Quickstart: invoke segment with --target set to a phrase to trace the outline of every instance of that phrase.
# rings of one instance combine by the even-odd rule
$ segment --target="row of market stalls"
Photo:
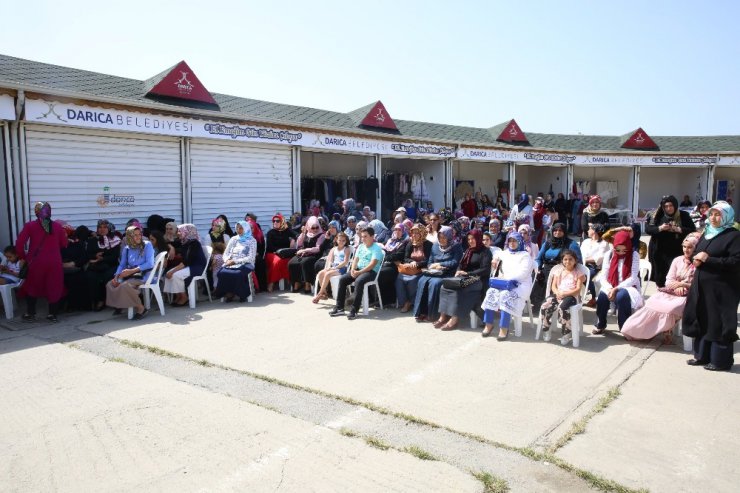
[[[203,233],[218,214],[241,219],[247,211],[255,213],[265,228],[274,212],[305,211],[311,199],[330,205],[337,197],[353,197],[389,218],[395,208],[408,199],[423,207],[452,207],[463,190],[481,191],[494,199],[500,193],[509,204],[521,193],[600,193],[609,207],[626,215],[655,207],[663,194],[688,195],[693,200],[726,196],[739,203],[737,185],[740,181],[740,136],[711,141],[715,147],[691,148],[700,137],[686,138],[685,150],[668,152],[676,138],[651,139],[640,129],[620,138],[579,136],[525,135],[513,120],[492,129],[463,129],[446,138],[443,130],[453,127],[402,121],[394,122],[380,101],[346,114],[278,105],[208,93],[184,61],[123,94],[110,90],[120,78],[0,56],[0,188],[7,192],[0,202],[0,243],[7,245],[32,214],[35,201],[50,201],[56,218],[91,227],[102,217],[121,227],[130,218],[144,219],[155,213],[183,222],[194,222]],[[56,80],[84,80],[84,74],[104,82],[91,90],[88,85],[58,87]],[[623,146],[636,139],[650,140],[651,148]],[[18,73],[19,62],[41,69]],[[12,82],[3,80],[3,74],[13,74]],[[252,108],[271,108],[270,115]],[[313,110],[312,121],[304,115]]]

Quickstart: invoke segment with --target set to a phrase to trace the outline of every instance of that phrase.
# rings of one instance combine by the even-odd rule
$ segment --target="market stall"
[[[458,209],[466,192],[474,193],[480,191],[483,195],[487,195],[492,203],[496,202],[497,195],[501,193],[507,205],[511,202],[509,195],[509,164],[498,162],[466,161],[458,160],[453,162],[452,172],[453,198]]]
[[[306,211],[311,200],[319,200],[327,213],[337,197],[346,198],[353,198],[359,203],[370,206],[372,210],[376,210],[377,204],[378,184],[375,175],[375,158],[371,155],[359,155],[339,153],[301,151],[301,201],[302,211]]]
[[[446,186],[445,161],[424,159],[384,157],[382,161],[382,220],[387,221],[391,216],[393,211],[408,199],[412,200],[417,208],[420,207],[437,210],[445,206],[446,200],[445,194]]]

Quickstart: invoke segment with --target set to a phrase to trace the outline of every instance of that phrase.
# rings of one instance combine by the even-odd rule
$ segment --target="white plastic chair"
[[[350,257],[347,266],[348,270],[351,265],[353,258],[354,252],[354,248],[349,244],[350,253]],[[331,282],[336,278],[338,283],[338,278],[341,276],[335,276],[332,278],[330,278],[330,285],[332,289],[332,293],[335,293],[335,286],[339,285]],[[314,283],[313,289],[313,293],[314,297],[317,293],[319,288],[318,277]]]
[[[639,264],[639,272],[640,280],[642,284],[642,294],[644,298],[646,291],[648,283],[650,282],[652,270],[652,266],[649,260],[645,259],[640,259]]]
[[[676,325],[677,329],[677,336],[682,337],[683,343],[683,350],[687,352],[693,351],[693,338],[683,335],[682,326],[682,319],[680,319]]]
[[[207,273],[209,268],[213,250],[212,246],[203,246],[203,251],[206,258],[206,262],[205,267],[201,273],[201,274],[193,277],[189,286],[188,287],[189,307],[193,310],[196,306],[197,296],[197,281],[203,281],[205,284],[209,301],[212,301],[211,290],[207,278]]]
[[[583,318],[582,314],[583,302],[586,293],[588,289],[588,285],[590,280],[590,272],[588,268],[581,264],[577,264],[578,273],[586,276],[586,281],[581,288],[580,297],[581,302],[569,308],[571,319],[571,331],[573,348],[580,347],[580,338],[583,333]],[[555,274],[557,267],[551,270],[547,280],[546,293],[546,299],[551,291],[551,284],[554,272]],[[541,318],[539,318],[535,340],[539,340],[543,328]],[[557,325],[557,319],[554,315],[551,320],[551,332]]]
[[[364,285],[363,294],[362,292],[363,300],[362,305],[363,309],[363,313],[366,317],[369,313],[369,286],[375,286],[380,307],[383,310],[383,303],[382,298],[378,284],[378,280],[380,273],[380,268],[379,268],[373,280],[368,282]],[[336,293],[339,287],[339,278],[342,276],[335,276],[330,279],[333,294]],[[381,268],[386,254],[384,251],[382,257],[379,262]],[[354,282],[347,287],[350,288],[354,286]],[[355,252],[351,252],[352,257]],[[354,296],[358,296],[356,292]]]
[[[159,282],[162,277],[166,252],[161,252],[156,256],[154,265],[149,274],[144,284],[140,285],[139,288],[142,291],[145,309],[151,308],[151,295],[153,294],[158,304],[160,310],[161,316],[165,315],[164,301],[162,295],[161,287]],[[134,315],[134,307],[128,307],[128,319],[133,319]],[[149,292],[144,293],[145,290]]]
[[[521,337],[522,333],[522,316],[511,316],[512,320],[514,323],[514,335],[517,337]],[[530,298],[531,296],[531,290],[534,286],[534,281],[525,302],[525,308],[527,309],[529,317],[530,325],[534,325],[533,312]],[[478,316],[474,310],[471,310],[470,315],[470,325],[471,329],[477,329],[479,324]],[[535,262],[533,270],[533,276],[536,276],[537,266]]]
[[[13,290],[20,287],[24,281],[22,279],[20,282],[15,284],[1,285],[0,288],[0,293],[4,307],[6,319],[10,320],[14,318],[14,301]]]

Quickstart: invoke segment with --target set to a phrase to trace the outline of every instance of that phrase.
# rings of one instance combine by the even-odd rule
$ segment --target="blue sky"
[[[571,133],[621,135],[640,126],[652,135],[740,135],[740,44],[736,23],[740,17],[740,2],[732,1],[473,1],[272,1],[156,1],[96,2],[22,1],[2,13],[0,52],[9,55],[143,80],[185,59],[209,90],[239,96],[346,112],[380,99],[394,118],[484,127],[515,118],[525,132]]]

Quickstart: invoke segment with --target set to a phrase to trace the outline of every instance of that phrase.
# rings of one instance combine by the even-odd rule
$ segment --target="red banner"
[[[642,128],[639,128],[622,144],[621,148],[638,149],[649,149],[653,150],[658,148],[657,144],[653,140]]]
[[[393,130],[398,130],[396,124],[388,113],[382,102],[378,101],[373,107],[370,112],[368,112],[364,119],[361,121],[361,125],[371,127],[388,129]]]
[[[497,138],[497,140],[507,142],[516,142],[529,143],[528,139],[524,133],[513,118],[506,126]]]
[[[169,97],[213,104],[217,104],[209,92],[203,85],[185,61],[181,61],[159,82],[146,94]]]

